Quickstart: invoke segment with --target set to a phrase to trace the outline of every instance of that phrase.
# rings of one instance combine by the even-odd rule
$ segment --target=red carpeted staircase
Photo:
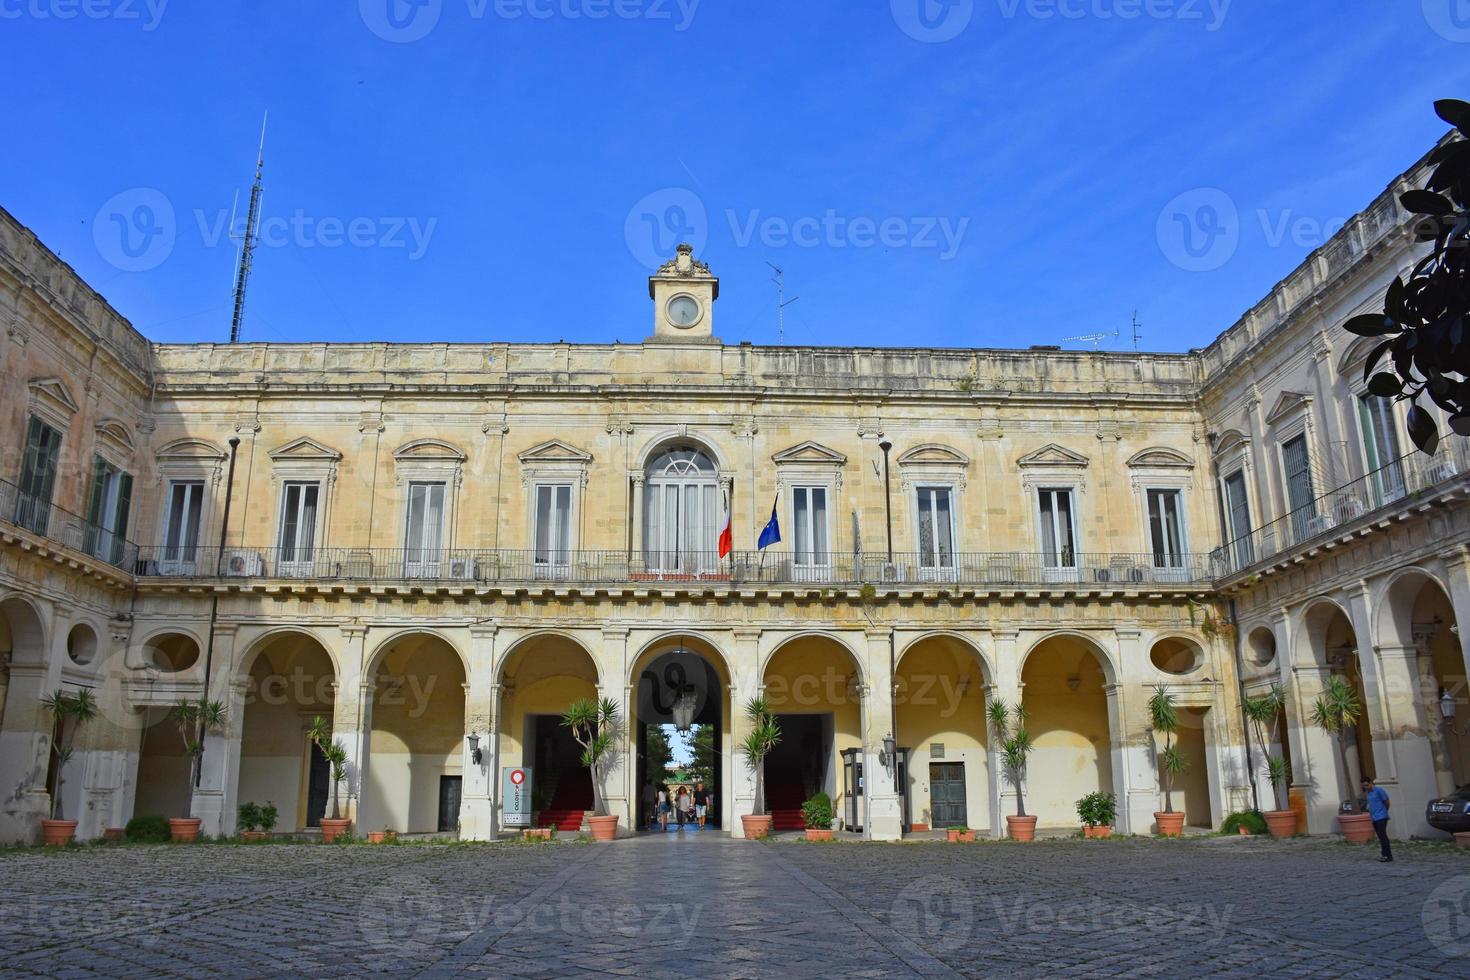
[[[805,828],[801,808],[806,798],[799,783],[776,783],[765,786],[767,811],[772,817],[772,831],[801,830]]]
[[[592,809],[594,804],[590,780],[571,778],[561,782],[549,807],[539,813],[538,825],[542,827],[554,827],[560,832],[577,833],[581,827],[585,811]]]

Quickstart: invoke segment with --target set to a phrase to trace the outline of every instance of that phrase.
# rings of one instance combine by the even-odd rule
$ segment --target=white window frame
[[[1276,448],[1276,465],[1280,478],[1283,512],[1283,517],[1292,534],[1292,547],[1329,528],[1332,519],[1330,515],[1323,515],[1316,504],[1323,491],[1318,485],[1317,475],[1313,471],[1314,454],[1312,433],[1309,427],[1304,427],[1278,436]],[[1304,448],[1309,493],[1307,502],[1299,506],[1294,505],[1291,496],[1290,476],[1286,466],[1286,453],[1288,445],[1300,440]]]
[[[642,498],[642,538],[639,547],[647,571],[676,577],[719,574],[718,540],[729,488],[725,474],[720,471],[718,456],[698,440],[665,443],[649,454],[643,465],[644,479]],[[683,498],[686,488],[697,487],[702,501],[706,490],[714,488],[714,511],[709,516],[711,534],[707,548],[689,549],[682,546],[682,532],[686,522]],[[664,501],[667,488],[680,487],[679,520],[680,546],[670,549],[662,539],[657,548],[651,547],[655,523],[652,512],[655,486],[659,489],[660,502]],[[683,477],[671,477],[649,473],[650,466],[669,450],[695,450],[711,464],[708,473],[691,474]],[[657,525],[661,537],[667,533],[666,511],[658,516]],[[673,567],[666,567],[665,557],[674,555]],[[693,567],[684,567],[687,559]]]
[[[838,536],[845,526],[833,516],[843,512],[843,470],[848,461],[847,456],[816,441],[808,440],[773,454],[771,458],[776,467],[778,489],[792,529],[782,546],[789,548],[791,576],[798,581],[829,581],[833,578],[838,556],[844,546],[851,547],[850,536],[839,541]],[[798,560],[796,526],[796,492],[798,488],[824,490],[826,501],[826,559],[824,563],[803,564]],[[767,515],[758,515],[756,532],[763,526]]]
[[[834,494],[830,485],[811,481],[801,481],[788,488],[789,504],[792,525],[791,548],[793,578],[799,581],[827,581],[831,580],[833,547],[832,532],[832,510]],[[805,494],[807,498],[807,534],[812,547],[808,555],[804,558],[799,548],[801,530],[797,501],[798,494]],[[817,492],[823,494],[822,535],[826,545],[825,553],[815,548],[817,521],[812,518],[811,495]]]
[[[211,535],[216,508],[223,505],[218,495],[222,492],[224,465],[228,455],[216,446],[197,440],[183,439],[166,444],[157,452],[153,485],[158,502],[156,531],[150,534],[141,529],[137,540],[157,540],[156,557],[148,571],[154,574],[171,575],[193,575],[202,557],[206,565],[218,542]],[[167,559],[165,553],[173,483],[202,483],[204,487],[199,518],[195,560]]]
[[[278,499],[276,545],[276,574],[281,577],[308,577],[317,566],[323,532],[323,511],[324,489],[319,480],[294,478],[281,481]],[[288,501],[293,488],[299,488],[297,507],[296,538],[291,547],[289,559],[285,542],[288,512]],[[316,489],[316,498],[310,541],[303,542],[300,533],[300,525],[309,487]]]
[[[1393,399],[1376,396],[1364,389],[1353,393],[1355,421],[1359,432],[1359,445],[1362,456],[1363,470],[1375,495],[1374,508],[1402,499],[1407,494],[1407,483],[1402,458],[1404,454],[1399,434],[1404,431],[1403,416]],[[1387,431],[1393,436],[1398,452],[1386,461],[1379,459],[1377,467],[1373,466],[1373,457],[1384,455],[1372,426],[1373,408],[1370,401],[1382,410]]]
[[[569,577],[577,544],[579,496],[577,483],[571,480],[549,480],[536,482],[531,485],[530,522],[531,560],[536,579],[563,579]],[[567,500],[565,546],[559,548],[553,543],[547,547],[547,557],[543,561],[540,541],[540,497],[543,491],[549,491],[552,495],[552,513],[555,513],[555,501],[556,491],[566,490]]]
[[[405,578],[441,578],[472,580],[478,576],[477,564],[467,556],[454,551],[458,536],[458,503],[462,487],[465,456],[457,447],[441,440],[423,438],[410,441],[394,451],[395,481],[399,499],[397,541],[402,551],[398,567]],[[412,488],[416,484],[443,484],[443,505],[437,558],[409,562],[409,519]]]
[[[204,545],[209,482],[201,476],[189,477],[172,477],[162,481],[163,489],[162,514],[158,537],[158,570],[161,575],[193,575],[197,568],[198,556]],[[180,521],[180,539],[175,557],[170,557],[169,530],[173,515],[173,503],[176,487],[187,487],[183,499],[185,512]],[[190,527],[189,520],[189,498],[194,495],[196,490],[199,501],[198,514]],[[191,531],[194,539],[192,550],[186,543]]]
[[[916,476],[909,491],[913,525],[914,554],[917,575],[921,581],[957,581],[962,552],[959,541],[959,497],[958,486],[953,482],[926,479]],[[943,491],[948,495],[949,502],[950,546],[950,565],[939,564],[938,540],[933,541],[935,564],[925,564],[921,514],[921,495],[926,492]]]
[[[1083,550],[1081,546],[1080,495],[1077,485],[1063,482],[1040,481],[1032,490],[1032,503],[1035,510],[1035,526],[1037,537],[1037,552],[1044,580],[1051,582],[1075,582],[1080,580]],[[1059,549],[1056,565],[1050,562],[1045,551],[1045,528],[1046,520],[1041,501],[1042,493],[1067,493],[1069,502],[1070,534],[1072,545],[1072,565],[1062,564],[1063,555]],[[1053,534],[1058,530],[1053,517]],[[1058,512],[1054,506],[1053,515]]]
[[[450,487],[444,480],[409,480],[405,488],[403,503],[403,575],[409,579],[438,579],[444,574],[447,558],[448,519]],[[432,541],[426,531],[420,540],[415,542],[410,539],[413,530],[411,517],[416,493],[422,489],[426,506],[432,499],[434,487],[439,489],[439,508],[437,533]]]
[[[1159,483],[1149,483],[1142,488],[1143,498],[1146,554],[1154,579],[1188,578],[1190,573],[1189,562],[1191,551],[1188,514],[1189,499],[1186,487]],[[1177,559],[1177,564],[1159,564],[1160,552],[1155,548],[1153,538],[1153,517],[1149,501],[1153,494],[1172,495],[1175,502],[1178,525],[1178,553],[1171,556],[1167,551],[1163,553],[1166,559],[1170,557]]]

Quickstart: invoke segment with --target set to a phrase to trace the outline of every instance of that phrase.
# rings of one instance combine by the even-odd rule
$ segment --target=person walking
[[[660,784],[657,794],[657,810],[659,827],[662,832],[667,830],[668,813],[669,809],[668,790],[666,784]]]
[[[693,798],[697,823],[700,830],[704,829],[706,823],[710,801],[710,795],[703,782],[699,781],[696,786]]]
[[[677,797],[677,816],[679,829],[683,829],[688,816],[689,804],[688,787],[680,786]]]
[[[1381,850],[1380,862],[1387,863],[1393,860],[1391,846],[1387,831],[1387,825],[1389,821],[1390,798],[1386,791],[1376,786],[1373,779],[1365,777],[1361,780],[1369,814],[1372,820],[1372,825],[1378,837]]]

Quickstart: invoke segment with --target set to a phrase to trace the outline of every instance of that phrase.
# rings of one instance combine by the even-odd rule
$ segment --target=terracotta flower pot
[[[741,816],[742,826],[745,836],[750,839],[762,839],[767,837],[771,829],[773,818],[769,815],[760,816],[747,814]]]
[[[592,836],[594,841],[611,841],[615,839],[619,816],[613,815],[611,816],[589,816],[587,819],[590,826]]]
[[[1345,840],[1349,843],[1359,844],[1366,843],[1374,838],[1375,834],[1372,825],[1372,819],[1369,814],[1353,813],[1340,813],[1337,818]]]
[[[48,846],[65,846],[73,841],[78,822],[73,820],[61,820],[41,819],[43,843]]]
[[[1182,836],[1185,814],[1181,812],[1172,813],[1160,812],[1154,812],[1158,834],[1165,837],[1177,837]]]
[[[109,842],[119,842],[125,840],[126,836],[125,828],[120,828],[115,827],[111,828],[105,828],[104,833],[104,839]]]
[[[1470,832],[1461,832],[1453,834],[1457,848],[1470,850]]]
[[[257,843],[267,840],[271,836],[269,832],[257,830],[243,831],[239,834],[240,840],[245,843]]]
[[[200,818],[169,818],[168,822],[170,827],[171,838],[174,843],[189,843],[197,841],[199,835],[202,822]]]
[[[552,837],[552,828],[527,828],[522,831],[522,835],[524,839],[533,840],[550,840]]]
[[[1110,825],[1084,825],[1083,830],[1085,839],[1101,839],[1110,837],[1113,829]]]
[[[809,828],[805,830],[806,840],[811,841],[830,841],[834,839],[834,832],[830,829],[811,829]]]
[[[341,836],[349,832],[351,824],[351,819],[339,819],[323,818],[320,822],[323,843],[332,844]]]
[[[1006,815],[1008,834],[1014,841],[1034,841],[1038,817],[1033,815],[1025,816]]]
[[[1280,839],[1293,836],[1297,833],[1298,821],[1296,812],[1291,810],[1269,811],[1263,815],[1272,837]]]
[[[1237,828],[1238,836],[1251,836],[1252,832],[1244,824],[1240,824]]]
[[[386,833],[383,831],[374,831],[367,834],[368,843],[373,844],[382,844],[386,839]]]

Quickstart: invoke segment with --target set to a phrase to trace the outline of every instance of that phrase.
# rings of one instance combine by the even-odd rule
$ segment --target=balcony
[[[1351,526],[1369,523],[1375,515],[1382,515],[1470,476],[1470,449],[1464,439],[1449,435],[1434,454],[1409,453],[1364,476],[1321,495],[1284,516],[1213,551],[1211,559],[1218,578],[1226,579],[1265,565],[1279,555],[1343,533]]]
[[[132,571],[138,559],[138,546],[109,530],[36,496],[22,492],[18,486],[7,481],[0,481],[0,524],[8,524],[122,570]]]
[[[865,584],[962,589],[973,591],[1024,589],[1111,591],[1164,587],[1205,587],[1211,583],[1211,564],[1205,555],[1085,554],[1054,557],[1024,553],[963,553],[940,558],[916,553],[824,555],[800,562],[791,552],[736,552],[723,559],[713,552],[646,556],[619,551],[574,551],[555,553],[485,549],[421,550],[353,548],[292,549],[230,548],[143,549],[132,570],[141,579],[296,581],[323,584],[389,583],[410,588],[450,589],[523,585],[691,587],[703,590],[773,586],[857,588]]]

